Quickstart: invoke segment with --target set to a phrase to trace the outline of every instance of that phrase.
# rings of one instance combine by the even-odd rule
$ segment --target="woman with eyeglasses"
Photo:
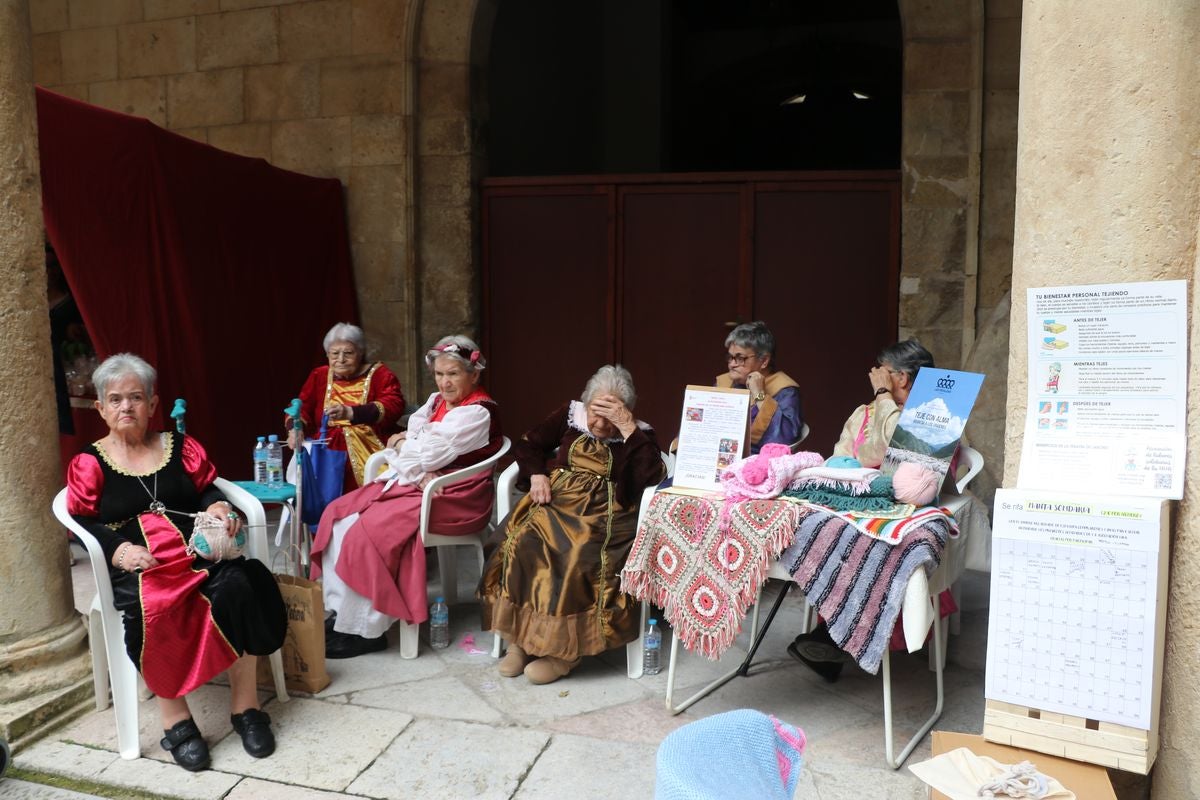
[[[323,414],[328,416],[328,447],[332,450],[347,451],[347,473],[358,487],[363,485],[363,469],[368,458],[374,453],[384,448],[384,442],[405,410],[405,402],[399,381],[387,366],[379,362],[366,362],[366,341],[361,327],[346,323],[337,323],[328,331],[323,343],[329,364],[314,368],[299,393],[305,437],[317,437]],[[286,420],[289,448],[295,445],[292,419]]]
[[[878,468],[881,464],[918,371],[923,367],[935,367],[931,353],[913,338],[889,346],[880,352],[877,359],[878,364],[869,371],[868,376],[873,396],[869,403],[858,407],[846,422],[833,454],[835,456],[849,456],[858,460],[863,467]]]
[[[792,444],[799,440],[803,425],[799,385],[785,373],[774,369],[775,351],[775,338],[763,321],[740,324],[732,330],[725,341],[728,372],[717,377],[716,384],[719,388],[747,388],[751,394],[750,454],[757,454],[763,445],[770,443]]]

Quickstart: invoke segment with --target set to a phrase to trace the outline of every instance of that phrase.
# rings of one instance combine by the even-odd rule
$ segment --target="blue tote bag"
[[[325,508],[342,494],[346,463],[348,455],[346,451],[330,450],[327,445],[327,416],[323,416],[318,439],[309,441],[310,448],[298,454],[302,482],[301,519],[307,525],[316,527]]]

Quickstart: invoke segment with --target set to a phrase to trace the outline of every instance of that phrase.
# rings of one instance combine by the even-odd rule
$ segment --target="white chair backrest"
[[[959,494],[963,493],[974,478],[982,471],[984,464],[984,458],[980,452],[966,444],[959,447],[962,462],[967,468],[967,472],[956,483],[956,488]]]

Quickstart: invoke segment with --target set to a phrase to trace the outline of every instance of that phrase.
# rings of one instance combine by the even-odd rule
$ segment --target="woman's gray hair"
[[[323,341],[323,349],[327,354],[334,342],[343,341],[354,345],[364,359],[367,351],[366,340],[363,330],[358,326],[348,323],[337,323],[326,334]]]
[[[119,353],[105,359],[93,372],[92,381],[99,399],[103,400],[109,385],[114,381],[127,376],[132,376],[138,379],[147,395],[151,396],[155,394],[157,374],[155,369],[141,357],[131,353]]]
[[[445,356],[458,360],[468,372],[473,371],[478,372],[486,368],[486,360],[482,355],[478,345],[468,337],[460,335],[450,335],[441,338],[425,355],[425,361],[428,367],[432,369],[437,358]]]
[[[637,397],[631,374],[625,367],[618,365],[603,365],[588,381],[583,392],[581,399],[585,405],[590,404],[593,399],[602,394],[611,394],[617,396],[628,409],[632,410],[636,406]]]
[[[923,367],[933,368],[935,366],[932,354],[914,337],[891,345],[883,349],[879,354],[877,359],[880,365],[889,365],[897,370],[905,373],[909,376],[910,380],[915,379],[917,372]]]
[[[725,341],[726,348],[732,345],[752,350],[759,357],[770,356],[773,362],[776,344],[775,338],[764,321],[757,321],[738,325],[728,335]]]

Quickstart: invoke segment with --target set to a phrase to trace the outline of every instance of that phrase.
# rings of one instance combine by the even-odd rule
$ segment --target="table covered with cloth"
[[[748,609],[755,601],[776,557],[828,622],[831,636],[868,672],[876,673],[901,609],[911,576],[920,568],[926,578],[937,568],[954,525],[952,518],[937,514],[910,528],[898,545],[869,537],[845,519],[816,507],[785,499],[755,500],[728,503],[722,498],[658,492],[647,507],[622,574],[622,589],[637,598],[660,606],[684,648],[716,660],[735,640]],[[720,524],[723,511],[728,517],[727,524]]]

